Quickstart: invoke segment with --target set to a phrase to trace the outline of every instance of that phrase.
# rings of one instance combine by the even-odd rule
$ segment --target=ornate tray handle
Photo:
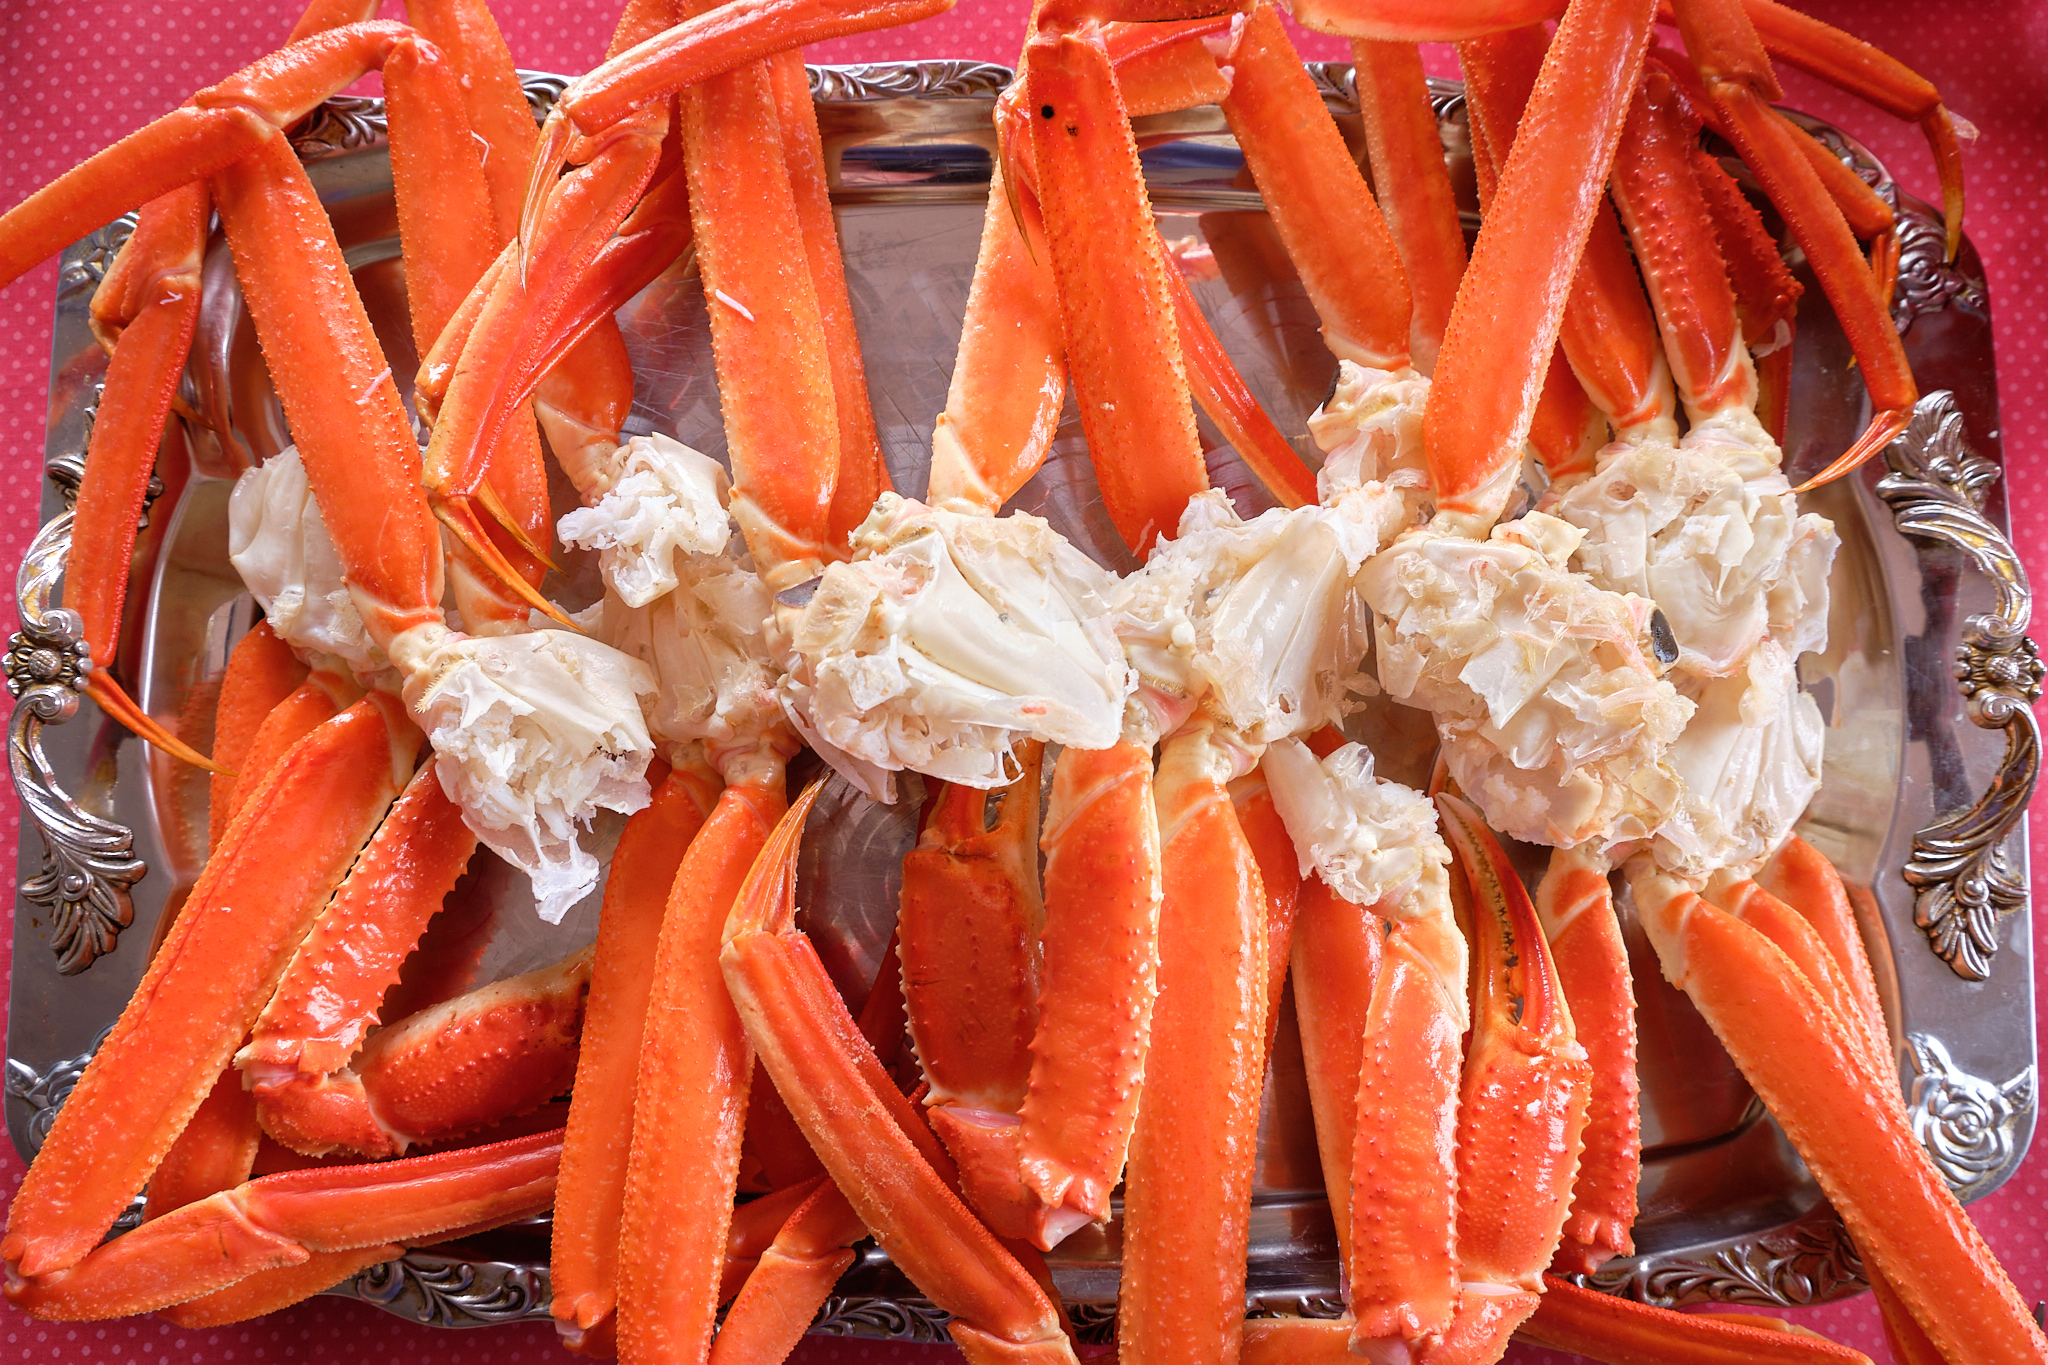
[[[1916,833],[1902,876],[1915,891],[1915,920],[1938,955],[1965,980],[1984,981],[1999,947],[2005,920],[2027,904],[2028,888],[2006,847],[2036,787],[2041,762],[2040,731],[2030,705],[2040,696],[2043,665],[2025,632],[2031,614],[2031,594],[2025,571],[2008,537],[1981,511],[1984,492],[1999,475],[1998,466],[1968,451],[1962,418],[1950,393],[1942,391],[1922,397],[1907,432],[1885,451],[1891,471],[1877,485],[1901,532],[1956,548],[1990,578],[1998,595],[1997,610],[1966,619],[1953,666],[1970,720],[1981,728],[2005,731],[2007,751],[1996,775],[1975,803]]]
[[[129,829],[86,810],[59,785],[42,745],[43,727],[68,722],[77,714],[83,677],[91,665],[78,614],[51,604],[70,546],[73,515],[67,511],[44,525],[24,557],[17,579],[17,609],[24,628],[11,638],[4,664],[8,689],[16,698],[10,722],[9,756],[12,778],[26,815],[42,840],[44,855],[35,872],[19,883],[22,900],[46,919],[49,940],[63,975],[77,974],[112,948],[133,917],[130,888],[146,874],[146,865],[133,855],[134,839]]]

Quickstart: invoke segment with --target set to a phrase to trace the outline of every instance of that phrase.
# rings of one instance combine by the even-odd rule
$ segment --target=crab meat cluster
[[[887,493],[853,536],[854,560],[828,566],[806,603],[783,618],[790,649],[779,691],[788,716],[812,746],[870,797],[893,799],[893,772],[910,769],[961,784],[991,789],[1014,780],[1018,770],[1011,747],[1024,738],[1100,750],[1119,741],[1132,680],[1111,619],[1116,580],[1037,518],[1020,513],[997,518],[943,511]]]
[[[1585,533],[1572,562],[1607,587],[1645,593],[1658,602],[1678,651],[1670,678],[1697,709],[1668,757],[1682,784],[1677,806],[1655,833],[1654,854],[1661,865],[1688,878],[1759,862],[1783,841],[1820,786],[1823,725],[1817,706],[1800,688],[1795,665],[1799,654],[1826,647],[1829,572],[1839,541],[1828,519],[1799,511],[1773,443],[1749,410],[1739,409],[1698,421],[1680,442],[1610,447],[1595,476],[1555,497],[1549,509]]]
[[[389,668],[389,659],[372,641],[344,577],[343,563],[331,538],[295,445],[241,475],[229,497],[230,561],[278,636],[308,659],[327,662],[360,678],[373,676]]]
[[[598,639],[647,666],[653,678],[653,700],[645,707],[649,731],[658,743],[672,747],[702,743],[716,756],[758,745],[780,724],[781,714],[766,630],[773,603],[737,537],[728,511],[732,493],[725,471],[711,458],[666,436],[635,437],[620,450],[619,474],[594,505],[563,516],[557,526],[563,542],[597,550],[608,589],[591,622]]]
[[[1214,489],[1190,501],[1174,539],[1160,542],[1145,567],[1119,585],[1115,604],[1118,634],[1162,731],[1198,703],[1255,746],[1339,722],[1375,689],[1363,669],[1369,639],[1367,619],[1351,583],[1365,562],[1397,531],[1407,514],[1398,493],[1376,484],[1337,495],[1333,505],[1269,511],[1249,521],[1239,518],[1222,492]]]
[[[578,832],[603,808],[630,815],[649,801],[645,770],[654,750],[642,712],[642,699],[655,694],[655,677],[642,663],[595,640],[551,629],[479,639],[432,621],[403,630],[379,650],[364,625],[366,611],[376,616],[378,603],[363,600],[344,582],[343,567],[295,450],[289,449],[242,476],[230,499],[231,561],[283,640],[311,658],[344,666],[366,685],[399,691],[436,751],[437,775],[478,839],[528,875],[542,917],[553,923],[596,885],[600,864],[578,843]]]

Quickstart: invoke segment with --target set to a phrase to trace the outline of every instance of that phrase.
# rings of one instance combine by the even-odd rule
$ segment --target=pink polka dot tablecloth
[[[2048,326],[2044,326],[2044,168],[2048,168],[2048,1],[2030,0],[1964,5],[1895,0],[1815,0],[1804,7],[1903,57],[1935,82],[1982,136],[1964,150],[1970,193],[1968,228],[1986,266],[1996,322],[1998,379],[2014,538],[2040,582],[2048,536],[2048,441],[2037,424],[2048,417]],[[9,150],[0,168],[0,206],[10,206],[56,174],[276,45],[298,14],[295,0],[193,3],[182,0],[108,0],[89,6],[41,0],[0,0],[0,129]],[[239,1327],[188,1333],[152,1319],[77,1326],[38,1324],[10,1308],[0,1309],[0,1362],[76,1365],[311,1361],[512,1365],[565,1358],[546,1325],[455,1332],[419,1327],[358,1303],[320,1299]],[[47,390],[55,267],[46,264],[0,294],[0,563],[13,566],[35,530]],[[811,49],[814,63],[937,56],[1013,63],[1020,43],[1026,0],[961,0],[954,12],[923,23]],[[580,73],[601,57],[618,0],[496,0],[495,8],[518,62],[528,68]],[[2048,1297],[2048,1153],[2038,1151],[2000,1192],[1973,1206],[1972,1213],[2029,1304]],[[1785,73],[1787,102],[1853,130],[1916,195],[1936,200],[1931,164],[1917,132],[1795,73]],[[1793,1316],[1881,1361],[1890,1359],[1868,1296]],[[801,1363],[959,1360],[952,1349],[812,1338],[792,1358]],[[17,811],[10,787],[0,794],[0,867],[11,885]],[[10,1144],[0,1142],[0,1192],[10,1197],[23,1170]],[[1306,58],[1346,59],[1341,42],[1302,35]],[[1517,1347],[1510,1361],[1563,1361],[1567,1357]],[[2037,927],[2032,970],[2048,957],[2048,935]],[[2036,866],[2035,899],[2048,895],[2048,878]],[[1431,69],[1452,75],[1447,53],[1438,52]],[[12,940],[0,933],[0,973]],[[2031,818],[2036,839],[2045,830],[2039,810]],[[2021,948],[2007,961],[2025,970]]]

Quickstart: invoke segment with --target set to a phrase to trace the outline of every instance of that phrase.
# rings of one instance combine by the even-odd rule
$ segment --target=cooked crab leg
[[[1677,7],[1678,24],[1724,130],[1764,187],[1810,259],[1857,356],[1875,411],[1866,432],[1811,483],[1824,483],[1869,458],[1903,431],[1918,393],[1890,316],[1888,299],[1879,297],[1845,221],[1787,126],[1768,105],[1779,96],[1776,80],[1751,22],[1735,0],[1688,0]]]
[[[849,1202],[907,1274],[955,1320],[950,1330],[970,1360],[1072,1360],[1054,1308],[1037,1285],[965,1208],[908,1135],[920,1122],[880,1069],[805,939],[793,928],[795,855],[804,819],[815,799],[815,786],[796,801],[774,830],[742,887],[727,927],[722,963],[728,989],[760,1059]]]
[[[1361,39],[1353,42],[1354,73],[1379,205],[1398,251],[1413,299],[1410,351],[1416,369],[1431,374],[1468,257],[1418,49],[1414,45]]]
[[[743,1129],[753,1053],[720,978],[717,947],[741,885],[785,807],[782,764],[788,750],[766,745],[756,757],[728,765],[724,790],[682,859],[663,914],[634,1095],[632,1135],[620,1221],[617,1328],[621,1352],[632,1359],[702,1359],[709,1345]]]
[[[66,581],[65,604],[77,612],[92,656],[85,689],[108,714],[162,750],[206,768],[214,766],[148,716],[112,677],[138,520],[198,314],[200,295],[199,270],[210,210],[204,185],[181,187],[145,205],[134,233],[93,300],[95,331],[104,337],[118,330],[93,427],[77,501]]]
[[[137,993],[76,1086],[10,1208],[8,1231],[0,1252],[14,1272],[31,1281],[74,1267],[89,1253],[164,1155],[226,1065],[312,922],[411,773],[421,736],[389,698],[372,696],[314,731],[251,793],[218,854],[209,862]],[[268,837],[260,844],[239,836],[259,824]]]
[[[1739,1315],[1677,1313],[1591,1290],[1547,1274],[1541,1304],[1518,1333],[1525,1341],[1619,1365],[1818,1365],[1828,1362],[1867,1365],[1868,1358],[1851,1349],[1765,1319]]]
[[[718,776],[701,761],[676,765],[656,787],[649,807],[630,818],[616,851],[604,898],[580,1049],[551,1244],[552,1310],[571,1349],[611,1340],[617,1289],[620,1230],[635,1117],[634,1099],[663,914],[685,854],[717,800]]]
[[[1223,1361],[1234,1353],[1242,1318],[1252,1165],[1265,1060],[1267,971],[1266,898],[1256,860],[1237,825],[1227,789],[1245,757],[1221,729],[1200,718],[1164,743],[1156,789],[1164,885],[1159,932],[1159,995],[1125,1184],[1122,1284],[1119,1293],[1119,1352],[1126,1361]]]
[[[1780,949],[1638,855],[1627,867],[1641,920],[1672,982],[1686,991],[1796,1147],[1867,1256],[1893,1288],[1946,1360],[2037,1362],[2048,1356],[2048,1341],[1908,1128],[1897,1100],[1877,1089],[1856,1045],[1818,993]],[[1745,1026],[1760,1014],[1772,1022],[1767,1030]]]
[[[890,486],[868,397],[865,369],[848,295],[841,249],[829,195],[823,146],[801,52],[790,49],[770,58],[767,64],[781,126],[781,143],[805,244],[805,258],[826,329],[825,344],[838,419],[840,458],[829,525],[828,544],[844,547],[879,495]]]
[[[399,1254],[398,1243],[542,1211],[552,1200],[560,1148],[559,1130],[497,1144],[376,1165],[295,1171],[261,1178],[169,1213],[89,1254],[72,1269],[8,1283],[8,1300],[36,1318],[90,1320],[149,1312],[227,1287],[250,1276],[301,1266],[318,1254],[377,1248],[384,1260]]]
[[[307,677],[308,669],[266,622],[258,622],[231,651],[216,710],[214,751],[225,771],[214,775],[209,783],[209,848],[217,846],[232,814],[231,805],[242,767],[264,721]]]

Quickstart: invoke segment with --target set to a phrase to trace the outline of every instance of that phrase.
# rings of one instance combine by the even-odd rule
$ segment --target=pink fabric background
[[[1967,5],[1887,0],[1808,0],[1805,7],[1906,59],[1941,87],[1950,105],[1984,134],[1965,154],[1970,188],[1968,228],[1986,263],[1997,322],[1999,383],[2014,533],[2039,581],[2048,582],[2048,484],[2042,423],[2048,412],[2048,326],[2043,326],[2044,168],[2048,168],[2048,2],[1993,0]],[[298,13],[296,0],[194,3],[189,0],[110,0],[93,6],[38,0],[0,0],[0,206],[10,206],[61,171],[276,45]],[[283,1361],[496,1362],[506,1364],[564,1358],[546,1325],[454,1332],[423,1328],[354,1302],[320,1299],[238,1328],[188,1333],[151,1319],[82,1326],[46,1325],[0,1308],[0,1361],[122,1365],[171,1360],[252,1365]],[[0,565],[16,563],[36,525],[49,363],[54,267],[46,264],[0,294]],[[954,12],[921,24],[812,49],[814,63],[943,56],[1013,63],[1027,0],[961,0]],[[521,66],[580,73],[601,57],[619,0],[497,0],[495,8]],[[2000,1192],[1973,1207],[1975,1218],[2029,1303],[2048,1297],[2048,1157],[2038,1152]],[[1789,71],[1787,101],[1855,132],[1917,195],[1935,199],[1931,166],[1917,132]],[[959,1360],[952,1349],[811,1338],[792,1358],[802,1363]],[[1868,1297],[1798,1314],[1800,1320],[1884,1361],[1889,1359]],[[0,874],[11,886],[17,810],[10,787],[0,792]],[[0,1141],[0,1183],[10,1198],[23,1170],[10,1145]],[[1303,36],[1306,58],[1346,59],[1337,40]],[[1511,1361],[1561,1361],[1567,1357],[1517,1347]],[[2035,972],[2048,955],[2048,930],[2036,930]],[[1447,52],[1437,52],[1431,70],[1454,75]],[[0,930],[0,974],[10,953],[11,934]],[[2048,894],[2048,877],[2036,872],[2035,898]],[[2048,828],[2037,810],[2031,822],[2037,841]],[[2001,971],[2023,966],[2015,953],[2001,960]]]

